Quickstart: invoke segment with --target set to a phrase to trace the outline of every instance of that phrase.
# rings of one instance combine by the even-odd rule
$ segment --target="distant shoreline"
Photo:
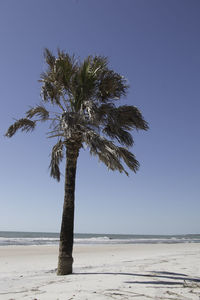
[[[189,243],[200,243],[200,234],[171,235],[146,235],[110,234],[74,234],[74,240],[75,244],[166,244]],[[28,232],[6,231],[0,231],[0,246],[19,245],[57,245],[59,242],[59,233],[41,232]]]

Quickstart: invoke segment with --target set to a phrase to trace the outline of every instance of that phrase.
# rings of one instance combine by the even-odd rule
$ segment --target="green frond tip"
[[[64,144],[60,139],[57,144],[53,146],[52,150],[50,166],[49,165],[50,171],[50,175],[55,179],[57,179],[57,181],[60,181],[60,172],[59,165],[63,158],[63,146]]]
[[[26,114],[27,118],[31,118],[35,116],[38,116],[39,117],[41,121],[46,121],[49,117],[49,112],[44,108],[46,107],[41,106],[37,106],[34,108],[32,108],[26,112]]]
[[[14,124],[9,127],[7,132],[6,132],[5,136],[10,137],[11,137],[15,134],[17,130],[21,129],[21,131],[25,131],[27,132],[32,131],[35,127],[35,122],[30,120],[26,118],[22,118],[24,119],[20,119],[14,123]]]

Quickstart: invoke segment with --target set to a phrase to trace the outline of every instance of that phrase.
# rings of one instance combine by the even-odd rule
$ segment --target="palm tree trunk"
[[[58,267],[57,274],[62,275],[71,274],[72,272],[73,257],[72,256],[73,246],[74,224],[74,205],[75,183],[77,160],[79,152],[79,148],[72,144],[67,144],[66,157],[65,185],[65,192],[63,210],[60,237],[59,252]]]

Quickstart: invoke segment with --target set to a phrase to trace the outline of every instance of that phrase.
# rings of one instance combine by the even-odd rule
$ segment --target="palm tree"
[[[72,273],[73,256],[72,258],[74,226],[74,198],[77,161],[80,149],[84,146],[90,150],[90,154],[98,157],[109,169],[114,170],[128,174],[124,167],[124,163],[130,169],[135,172],[138,170],[139,164],[134,155],[127,149],[133,145],[133,139],[129,131],[133,129],[140,130],[148,130],[148,123],[143,119],[142,115],[136,107],[126,105],[120,106],[116,106],[116,101],[127,94],[128,86],[126,80],[117,73],[108,68],[108,61],[106,57],[98,56],[89,56],[82,62],[69,55],[59,49],[56,57],[47,49],[44,50],[44,55],[47,66],[47,71],[41,74],[41,88],[42,104],[28,110],[25,117],[18,120],[12,125],[8,129],[6,136],[11,137],[20,129],[25,132],[32,131],[38,122],[50,121],[49,128],[48,137],[53,138],[57,138],[57,143],[53,146],[52,150],[50,166],[50,173],[52,177],[60,181],[60,173],[59,164],[65,156],[66,158],[65,181],[65,192],[60,237],[58,266],[57,275],[63,275]],[[50,112],[47,108],[48,103],[53,105],[55,112]]]

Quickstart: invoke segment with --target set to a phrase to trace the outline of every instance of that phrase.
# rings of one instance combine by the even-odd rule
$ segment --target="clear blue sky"
[[[60,228],[64,191],[63,178],[59,184],[50,177],[48,168],[52,142],[45,137],[46,128],[42,125],[31,134],[19,133],[9,140],[3,136],[13,119],[23,117],[26,110],[40,102],[40,85],[37,81],[44,68],[43,49],[46,47],[54,51],[59,47],[82,58],[90,54],[98,54],[108,56],[112,68],[129,79],[130,91],[124,103],[139,107],[150,126],[149,132],[133,132],[135,139],[135,145],[132,150],[141,164],[139,172],[128,176],[110,171],[95,158],[91,158],[86,151],[82,151],[79,158],[77,174],[75,232],[110,233],[155,234],[200,233],[200,133],[200,0],[66,0],[29,0],[0,0],[0,90],[1,96],[0,125],[0,157],[1,163],[0,174],[1,178],[0,197],[0,230],[47,231],[59,232]]]

